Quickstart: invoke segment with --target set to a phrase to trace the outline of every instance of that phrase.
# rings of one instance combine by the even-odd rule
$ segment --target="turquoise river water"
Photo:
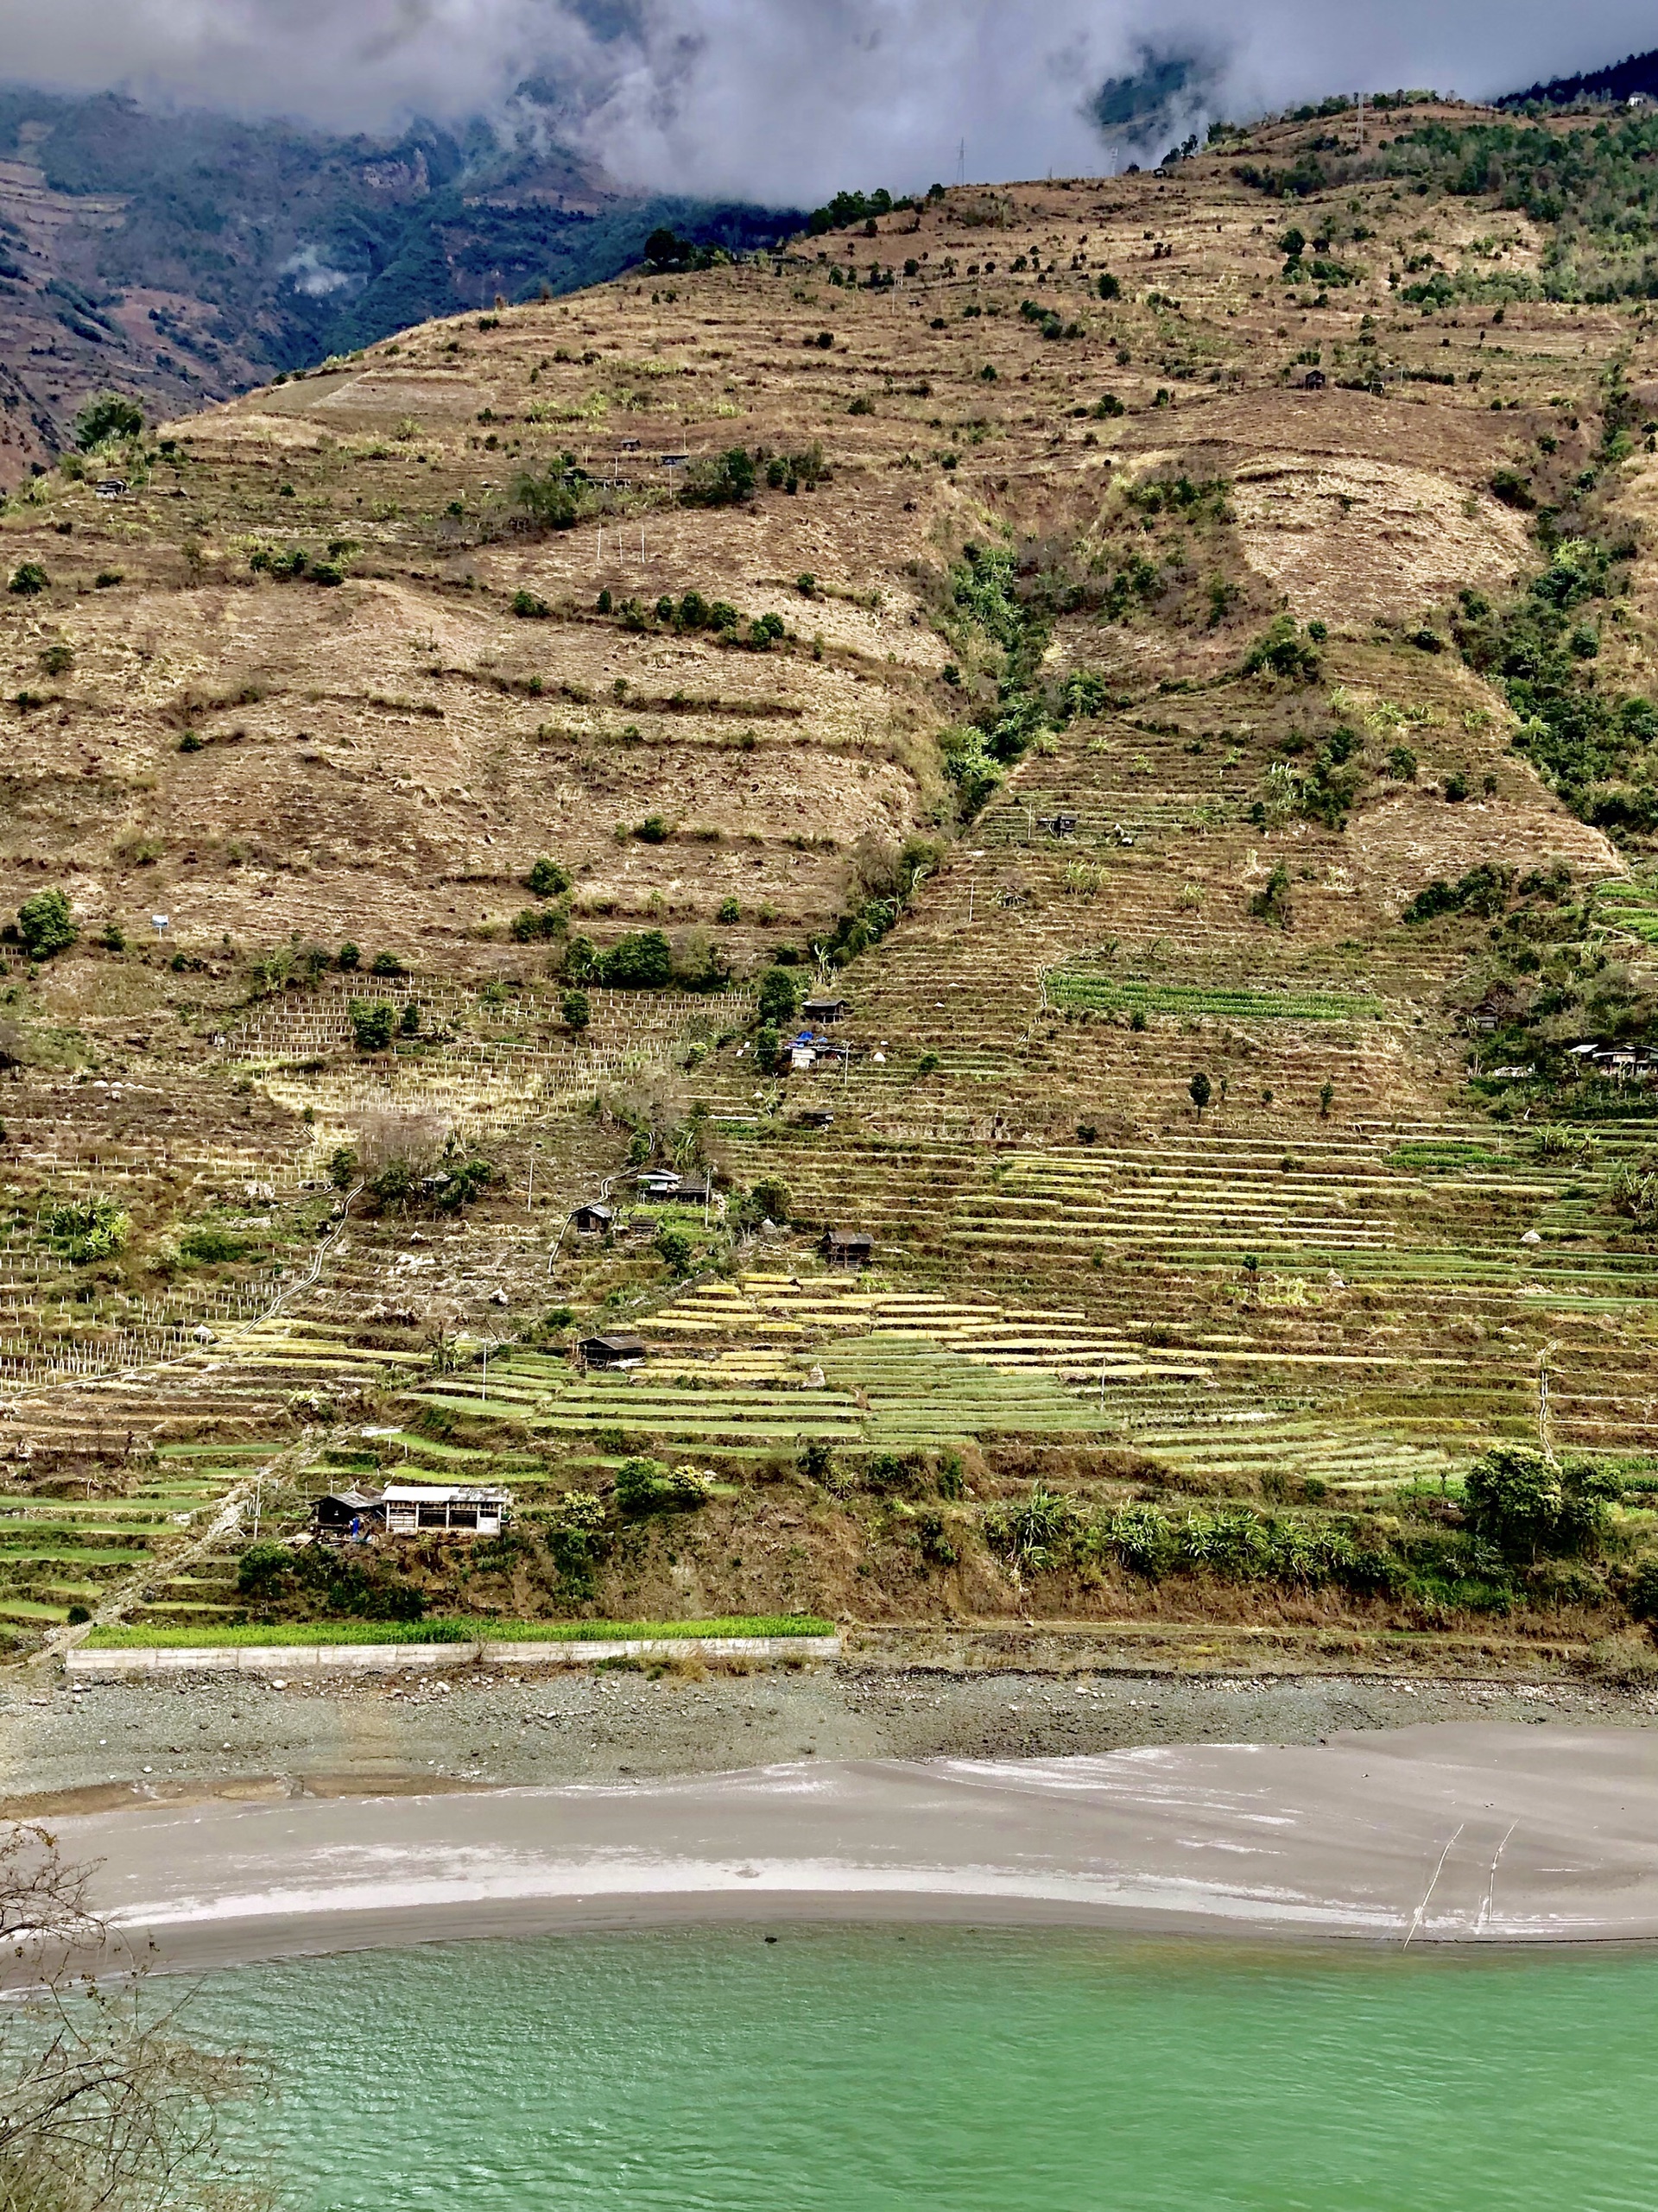
[[[774,1931],[679,1930],[446,1945],[249,1968],[215,1977],[189,2003],[197,2033],[261,2045],[275,2060],[282,2093],[262,2123],[301,2212],[465,2207],[470,2212],[1658,2212],[1658,1954],[1630,1951],[1435,1953],[1231,1946],[1085,1933],[787,1926]]]

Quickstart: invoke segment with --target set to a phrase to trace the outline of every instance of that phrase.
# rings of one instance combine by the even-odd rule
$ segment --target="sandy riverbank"
[[[548,1785],[727,1772],[782,1761],[1027,1758],[1098,1754],[1130,1747],[1237,1741],[1312,1745],[1338,1732],[1478,1718],[1559,1727],[1658,1727],[1658,1695],[1555,1683],[1490,1684],[1312,1675],[1287,1678],[916,1671],[844,1666],[686,1677],[575,1671],[467,1672],[445,1684],[413,1676],[358,1682],[223,1678],[70,1687],[29,1671],[0,1686],[0,1811],[48,1812],[231,1792],[275,1795],[481,1785]]]
[[[1027,1760],[804,1761],[724,1775],[405,1797],[212,1801],[77,1816],[57,1823],[72,1854],[99,1861],[98,1905],[135,1937],[155,1937],[168,1965],[198,1967],[274,1955],[664,1918],[883,1917],[1033,1922],[1425,1942],[1649,1939],[1658,1936],[1658,1735],[1650,1731],[1457,1723],[1341,1735],[1321,1746],[1146,1747],[1095,1756]]]

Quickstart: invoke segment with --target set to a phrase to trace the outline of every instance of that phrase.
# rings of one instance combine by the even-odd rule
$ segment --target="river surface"
[[[240,1968],[212,1976],[188,2003],[197,2034],[261,2046],[275,2058],[282,2093],[260,2124],[300,2212],[383,2212],[464,2206],[469,2212],[1648,2212],[1658,2208],[1658,2128],[1651,2119],[1651,2070],[1658,2043],[1658,1950],[1328,1948],[1086,1931],[794,1925],[674,1929],[441,1944]]]

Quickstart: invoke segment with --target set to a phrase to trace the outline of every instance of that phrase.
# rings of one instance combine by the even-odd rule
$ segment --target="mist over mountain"
[[[396,141],[420,117],[464,139],[482,117],[501,137],[548,136],[629,189],[808,205],[851,184],[911,191],[964,171],[970,181],[1077,173],[1223,112],[1237,118],[1362,88],[1430,85],[1490,98],[1527,78],[1554,79],[1649,43],[1650,16],[1630,0],[1590,0],[1569,13],[1534,0],[1468,0],[1453,10],[1418,0],[1353,0],[1340,9],[1296,0],[357,0],[331,9],[269,0],[206,9],[194,0],[135,0],[117,13],[102,0],[63,0],[48,10],[0,0],[7,73],[15,79],[76,93],[125,90],[150,110],[201,108]]]
[[[6,414],[6,475],[60,448],[75,409],[90,391],[111,384],[136,392],[161,413],[180,412],[435,316],[604,281],[641,257],[649,233],[664,224],[696,241],[742,251],[797,226],[800,212],[620,191],[580,156],[561,149],[530,95],[519,98],[516,130],[418,123],[388,139],[193,111],[156,114],[117,94],[79,98],[0,87],[0,391]]]
[[[43,13],[0,0],[13,83],[0,97],[0,477],[51,457],[87,393],[114,384],[174,414],[432,317],[602,281],[637,260],[655,226],[735,251],[774,240],[838,190],[1106,171],[1155,161],[1220,117],[1240,119],[1362,86],[1427,84],[1494,97],[1527,65],[1541,73],[1526,98],[1626,97],[1655,79],[1649,54],[1578,75],[1553,74],[1629,41],[1636,11],[1619,0],[1593,0],[1569,21],[1529,0],[1493,16],[1484,4],[1448,14],[1417,0],[1327,10],[1303,0],[1187,1],[1176,16],[1142,0],[370,0],[328,12],[267,0],[206,15],[176,0],[139,0],[117,20],[79,0]]]
[[[1565,106],[1587,100],[1625,102],[1636,98],[1658,98],[1658,49],[1630,55],[1618,63],[1576,74],[1541,81],[1503,97],[1498,104],[1513,109],[1535,104]]]

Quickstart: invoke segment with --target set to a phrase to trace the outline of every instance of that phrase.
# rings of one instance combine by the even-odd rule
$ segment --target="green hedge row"
[[[88,1647],[104,1649],[233,1646],[459,1643],[474,1641],[564,1642],[743,1637],[815,1637],[834,1634],[833,1623],[809,1615],[740,1617],[676,1621],[425,1620],[415,1621],[309,1621],[215,1627],[174,1627],[126,1623],[94,1627],[87,1640]]]

